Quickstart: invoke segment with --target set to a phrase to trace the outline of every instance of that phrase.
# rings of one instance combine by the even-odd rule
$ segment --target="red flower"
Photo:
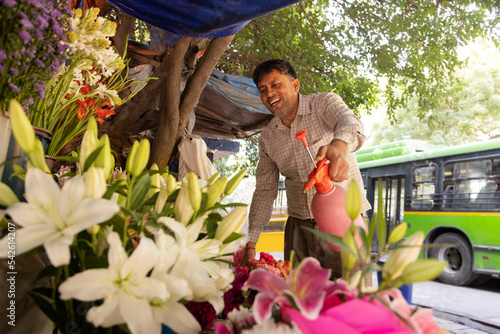
[[[102,124],[104,119],[116,114],[114,110],[108,109],[106,109],[106,107],[111,108],[111,104],[108,102],[107,102],[104,104],[104,108],[100,108],[96,111],[96,115],[98,118],[99,123]]]
[[[82,86],[79,91],[80,94],[85,95],[90,94],[90,86],[87,84],[86,84]]]

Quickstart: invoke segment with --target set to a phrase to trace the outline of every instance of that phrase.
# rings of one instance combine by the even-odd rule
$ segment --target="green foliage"
[[[450,86],[446,88],[446,95],[439,100],[437,105],[426,114],[426,121],[424,122],[418,117],[419,111],[419,98],[413,97],[405,108],[398,108],[393,115],[390,131],[387,131],[388,117],[379,117],[373,128],[374,137],[370,141],[379,144],[405,139],[420,139],[436,145],[455,145],[464,144],[494,137],[499,135],[500,121],[497,117],[500,113],[500,65],[498,61],[500,52],[494,45],[492,41],[480,40],[464,48],[463,52],[467,57],[467,67],[455,72],[452,76],[453,80]]]
[[[254,176],[259,159],[258,145],[256,145],[249,139],[244,139],[244,151],[238,154],[221,158],[214,161],[214,166],[216,167],[217,171],[221,172],[221,176],[231,176],[234,172],[245,169],[247,170],[246,176]],[[230,157],[234,160],[232,165],[227,163]],[[258,137],[254,137],[254,141],[255,139],[258,143]]]
[[[288,60],[296,67],[301,85],[301,92],[306,94],[335,90],[357,114],[364,109],[372,109],[375,105],[379,91],[378,78],[384,77],[388,80],[385,92],[389,113],[406,104],[413,96],[419,96],[417,114],[422,117],[445,96],[453,70],[461,66],[456,50],[458,46],[466,44],[474,38],[491,32],[494,23],[488,10],[499,8],[497,1],[466,0],[462,1],[432,1],[428,0],[366,1],[358,0],[348,1],[307,0],[254,20],[238,33],[217,65],[226,72],[250,77],[255,66],[262,61],[272,58],[282,58]]]

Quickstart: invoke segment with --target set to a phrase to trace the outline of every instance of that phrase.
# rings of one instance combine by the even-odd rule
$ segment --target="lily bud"
[[[359,188],[356,181],[352,180],[349,184],[347,191],[345,204],[347,213],[351,220],[355,220],[359,215],[361,211],[361,196]]]
[[[79,163],[80,172],[82,172],[85,165],[86,160],[90,155],[97,147],[98,138],[97,137],[97,124],[94,118],[90,117],[88,123],[87,128],[84,134],[82,139],[80,152]]]
[[[98,156],[95,161],[95,167],[100,167],[104,168],[104,174],[107,179],[111,173],[114,167],[114,159],[111,153],[110,143],[108,135],[104,134],[100,139],[97,146],[102,148]]]
[[[150,153],[150,144],[148,140],[144,138],[137,145],[135,141],[126,164],[128,172],[135,176],[139,175],[145,168],[148,162]]]
[[[406,284],[427,281],[432,280],[439,276],[445,267],[446,267],[447,263],[440,261],[436,259],[426,259],[411,263],[405,268],[401,276],[402,284]]]
[[[407,229],[407,223],[402,223],[395,227],[389,236],[388,241],[389,244],[397,243],[399,241],[403,238],[406,233]]]
[[[228,182],[227,177],[223,177],[221,178],[220,178],[216,181],[208,188],[207,195],[207,201],[206,208],[209,208],[216,204],[219,199],[221,196]]]
[[[47,173],[50,173],[50,170],[47,165],[45,161],[45,156],[43,146],[40,140],[36,139],[38,140],[35,140],[35,145],[34,149],[30,152],[28,154],[29,160],[32,166],[42,170]]]
[[[87,228],[87,232],[91,235],[97,235],[100,229],[100,225],[96,224],[97,225],[94,225],[89,228]]]
[[[423,243],[424,235],[423,231],[418,231],[410,236],[398,245],[403,247],[395,249],[391,252],[388,259],[384,265],[382,271],[383,279],[386,280],[387,279],[394,280],[400,277],[402,273],[409,264],[416,261],[420,252],[421,247]]]
[[[247,217],[246,211],[246,207],[237,207],[227,215],[219,224],[216,230],[214,239],[218,240],[222,242],[234,232],[238,233],[242,228]]]
[[[35,149],[35,135],[34,130],[25,112],[22,107],[17,100],[11,99],[9,103],[9,115],[13,134],[18,144],[24,152],[28,154]]]
[[[217,180],[218,180],[221,175],[221,172],[217,172],[211,176],[207,181],[209,185],[211,185]]]
[[[157,199],[155,203],[155,209],[154,207],[155,212],[160,213],[162,210],[165,204],[168,197],[167,189],[167,185],[166,181],[162,178],[160,176],[160,180],[159,193]]]
[[[107,190],[107,187],[103,168],[90,167],[84,175],[84,183],[85,185],[84,198],[101,198]]]
[[[354,266],[356,262],[357,257],[346,251],[342,249],[341,252],[341,258],[342,264],[346,271],[350,271]],[[348,229],[345,234],[343,238],[343,242],[348,245],[351,250],[356,254],[357,254],[357,249],[355,240],[352,233],[351,229]]]
[[[189,198],[189,191],[187,185],[182,185],[176,200],[174,209],[175,219],[180,222],[187,227],[188,222],[193,217],[194,211]]]
[[[246,169],[244,170],[242,170],[229,180],[227,186],[225,190],[225,194],[226,196],[231,194],[237,187],[238,186],[245,175],[246,173]]]
[[[4,183],[0,182],[0,205],[6,206],[7,207],[15,203],[19,202],[18,198],[10,188],[9,186],[8,186]]]
[[[160,191],[161,181],[162,179],[160,174],[158,173],[157,173],[150,175],[151,187],[148,193],[148,198],[152,196],[156,193]],[[151,166],[151,170],[156,171],[160,170],[159,169],[157,164],[155,163]]]
[[[186,177],[188,184],[188,191],[189,197],[192,207],[194,211],[198,211],[200,209],[201,199],[201,191],[197,175],[193,172],[189,172],[186,176]]]
[[[177,182],[172,174],[168,174],[165,180],[166,181],[166,185],[167,197],[175,190],[177,186]]]

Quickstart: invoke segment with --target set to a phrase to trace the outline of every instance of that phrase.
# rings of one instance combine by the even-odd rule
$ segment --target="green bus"
[[[500,138],[482,142],[452,147],[433,147],[425,142],[413,140],[400,141],[359,150],[357,156],[365,187],[368,200],[372,203],[377,203],[379,177],[382,181],[388,234],[396,226],[403,222],[408,223],[408,235],[418,231],[425,232],[425,244],[436,244],[436,246],[424,248],[421,256],[447,261],[448,265],[438,279],[445,283],[456,285],[480,284],[494,275],[500,274]],[[373,215],[372,209],[367,215]]]

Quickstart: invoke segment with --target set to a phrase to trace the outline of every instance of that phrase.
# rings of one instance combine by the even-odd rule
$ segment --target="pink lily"
[[[296,307],[307,319],[312,320],[316,319],[323,307],[323,303],[328,292],[333,291],[334,282],[329,281],[330,274],[330,270],[326,269],[322,269],[318,261],[313,258],[305,258],[296,269],[291,271],[285,282],[274,274],[262,269],[257,269],[251,272],[249,278],[244,284],[243,289],[251,288],[259,291],[253,305],[253,309],[255,320],[259,324],[271,317],[272,305],[277,304],[281,306]]]

